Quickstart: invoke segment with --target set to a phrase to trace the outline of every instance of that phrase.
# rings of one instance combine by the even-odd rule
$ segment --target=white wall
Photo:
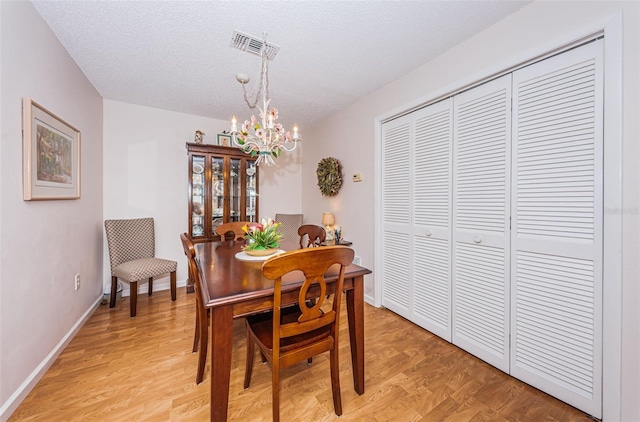
[[[0,419],[5,420],[35,384],[102,296],[102,99],[70,57],[30,2],[0,2],[1,59],[0,82],[2,91],[1,102],[2,137],[0,147]],[[22,201],[22,127],[21,104],[23,97],[29,97],[74,126],[81,131],[81,200]],[[81,289],[74,291],[74,276],[77,272],[81,274]]]
[[[320,225],[323,212],[334,212],[336,224],[341,226],[343,239],[354,242],[352,246],[357,256],[361,258],[361,265],[374,270],[374,232],[379,229],[374,223],[375,184],[374,177],[374,143],[373,118],[389,105],[383,100],[377,100],[372,97],[356,104],[309,131],[308,140],[303,156],[302,175],[303,184],[302,197],[303,211],[307,223]],[[332,197],[323,197],[317,184],[316,170],[319,161],[327,156],[339,159],[343,167],[343,186],[337,195]],[[373,276],[365,276],[365,294],[369,302],[373,303],[374,290]],[[359,182],[352,182],[352,173],[361,173],[363,180]]]
[[[104,100],[104,219],[121,218],[154,217],[155,221],[156,237],[156,256],[176,260],[178,264],[177,279],[182,286],[187,277],[186,261],[179,239],[179,234],[188,231],[188,161],[185,143],[193,142],[195,130],[204,131],[204,144],[214,144],[218,133],[230,129],[227,121],[185,114],[110,100]],[[295,153],[283,153],[276,167],[260,167],[260,216],[273,216],[282,209],[292,212],[300,212],[299,154]],[[108,252],[105,239],[103,281],[107,289],[110,282]],[[168,275],[154,283],[154,289],[168,288]],[[146,291],[147,287],[146,282],[140,286],[140,291]],[[129,286],[125,284],[123,294],[127,295]]]
[[[623,152],[623,208],[612,212],[622,212],[622,297],[618,299],[622,307],[621,382],[620,413],[617,412],[616,396],[611,401],[611,391],[605,391],[605,415],[611,420],[640,421],[640,322],[640,289],[638,281],[640,254],[638,235],[640,231],[640,183],[638,169],[640,165],[639,125],[640,23],[640,2],[565,2],[539,1],[529,5],[479,34],[462,43],[404,77],[375,92],[308,131],[306,136],[309,146],[304,152],[302,201],[304,214],[318,213],[323,210],[334,210],[338,224],[343,224],[346,239],[353,240],[357,255],[362,256],[362,264],[376,271],[374,259],[375,215],[376,197],[374,176],[376,118],[431,99],[438,94],[461,87],[462,80],[466,83],[486,77],[498,67],[507,68],[518,64],[528,51],[535,51],[577,34],[622,10],[623,20]],[[332,199],[323,198],[315,185],[315,165],[324,156],[334,156],[342,161],[347,182],[339,195]],[[373,276],[366,277],[365,292],[371,302],[374,297]],[[350,181],[351,174],[357,171],[363,172],[364,181],[356,184]]]

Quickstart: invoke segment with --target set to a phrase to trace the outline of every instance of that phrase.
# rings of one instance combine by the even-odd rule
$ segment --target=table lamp
[[[326,235],[326,244],[334,244],[335,240],[333,227],[335,224],[335,218],[333,213],[327,212],[323,212],[322,217],[322,223],[325,227]]]
[[[335,218],[333,213],[328,212],[324,212],[322,216],[322,224],[325,226],[333,226],[335,223]]]

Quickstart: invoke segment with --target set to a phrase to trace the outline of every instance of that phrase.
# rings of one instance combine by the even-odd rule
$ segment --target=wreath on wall
[[[343,183],[342,166],[338,159],[332,157],[328,157],[322,159],[318,164],[316,172],[318,181],[318,185],[323,196],[333,196],[337,195]]]

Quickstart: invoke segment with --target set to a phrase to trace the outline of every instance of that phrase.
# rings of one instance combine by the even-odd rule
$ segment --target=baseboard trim
[[[375,303],[375,299],[373,296],[365,294],[364,296],[364,300],[366,304],[367,303],[375,307],[376,307]]]
[[[0,421],[6,422],[9,418],[40,380],[73,338],[82,327],[97,308],[102,298],[101,294],[89,308],[60,341],[54,348],[19,387],[0,408]]]

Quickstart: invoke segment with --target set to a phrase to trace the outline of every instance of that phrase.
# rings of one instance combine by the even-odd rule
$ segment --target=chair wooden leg
[[[133,282],[130,282],[130,316],[132,317],[136,317],[137,292],[138,287],[137,282],[137,281]]]
[[[279,362],[276,358],[276,356],[273,356],[272,365],[272,414],[272,418],[273,422],[279,422],[279,397],[280,387],[279,383],[280,375],[280,367]]]
[[[255,354],[255,343],[247,329],[247,342],[246,340],[247,348],[246,361],[244,383],[244,387],[245,389],[249,388],[254,364]]]
[[[177,288],[176,279],[176,273],[175,271],[170,273],[170,279],[171,295],[172,301],[176,301],[176,297],[177,291],[176,293]]]
[[[194,341],[192,351],[194,353],[198,350],[199,334],[199,323],[200,319],[198,314],[200,306],[196,301],[196,315],[195,324]]]
[[[153,291],[153,277],[150,277],[148,280],[148,296],[151,296]]]
[[[330,351],[330,359],[331,381],[335,414],[339,416],[343,414],[342,413],[341,394],[340,389],[339,366],[338,351],[336,346]]]
[[[117,290],[117,277],[113,276],[112,275],[111,280],[110,305],[108,306],[113,309],[115,306]]]
[[[199,330],[198,361],[198,366],[196,380],[197,385],[202,382],[204,378],[208,347],[208,336],[209,332],[208,329],[207,314],[206,310],[201,303],[198,303],[197,317],[199,318],[198,326]]]

